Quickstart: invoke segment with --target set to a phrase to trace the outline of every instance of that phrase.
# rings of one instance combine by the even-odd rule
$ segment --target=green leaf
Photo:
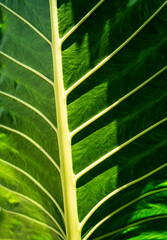
[[[144,240],[149,239],[158,240],[165,239],[167,232],[167,190],[166,171],[167,163],[166,159],[167,151],[167,111],[166,52],[167,34],[166,6],[167,0],[128,0],[122,1],[92,0],[72,1],[40,0],[0,0],[0,35],[1,39],[0,46],[0,197],[0,239],[49,240],[65,239],[70,240]]]

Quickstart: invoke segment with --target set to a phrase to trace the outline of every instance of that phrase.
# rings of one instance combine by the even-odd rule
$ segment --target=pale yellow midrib
[[[54,87],[56,107],[57,123],[57,129],[59,149],[60,161],[60,171],[62,186],[64,206],[65,223],[66,233],[66,240],[81,240],[81,232],[79,226],[78,216],[77,211],[76,188],[76,183],[73,178],[75,178],[72,167],[71,146],[71,142],[70,133],[68,129],[67,114],[67,105],[65,91],[63,83],[62,56],[61,58],[61,42],[59,36],[58,26],[57,5],[57,0],[50,0],[50,15],[51,21],[52,41],[52,45],[51,43],[52,49],[53,66],[54,76]]]

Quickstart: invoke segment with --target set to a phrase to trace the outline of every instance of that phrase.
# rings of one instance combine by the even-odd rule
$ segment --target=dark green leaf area
[[[51,51],[50,45],[29,26],[22,21],[17,17],[8,11],[4,9],[4,13],[6,16],[6,24],[5,34],[2,39],[1,47],[1,51],[2,51],[17,60],[29,66],[43,74],[47,77],[53,80],[52,60]]]
[[[167,153],[166,151],[167,147],[166,134],[166,123],[164,123],[149,132],[131,143],[94,168],[89,172],[81,177],[78,181],[78,205],[80,220],[81,221],[96,204],[105,197],[112,192],[117,189],[128,184],[137,179],[149,173],[153,170],[162,165],[166,163],[165,157]],[[123,204],[120,201],[120,205],[114,207],[114,203],[118,203],[118,199],[127,200],[124,193],[121,191],[119,195],[111,199],[106,208],[103,204],[101,212],[97,211],[98,217],[93,216],[88,225],[85,225],[85,231],[86,231],[97,223],[104,217],[108,214],[120,207]],[[134,185],[134,188],[140,190],[136,193],[140,196],[140,191],[144,191],[141,189],[146,189],[146,185],[155,186],[148,177],[146,181],[142,182],[140,180],[138,185]],[[160,174],[155,176],[156,182],[158,184],[164,181],[166,174],[166,168],[163,175],[161,171]],[[127,186],[128,195],[131,200],[136,197],[133,191],[131,192]],[[121,132],[119,135],[121,140]],[[131,127],[134,125],[128,125]],[[112,211],[111,210],[112,205],[113,207]],[[126,134],[129,132],[127,130]],[[120,226],[117,221],[118,226]],[[86,157],[84,160],[86,161]],[[122,202],[125,204],[126,202]]]
[[[50,230],[48,230],[48,228],[35,223],[28,220],[21,216],[16,216],[13,214],[9,212],[2,211],[2,221],[0,225],[1,228],[0,229],[1,238],[10,239],[19,239],[30,240],[28,239],[35,240],[59,240],[62,239],[58,237],[57,234]],[[2,230],[3,228],[3,232]]]
[[[0,123],[8,124],[11,128],[10,120],[4,116],[6,114],[12,116],[12,122],[14,122],[14,128],[24,133],[36,141],[52,155],[53,148],[51,143],[57,145],[57,140],[54,132],[45,120],[31,108],[31,105],[37,111],[38,111],[46,117],[54,124],[56,124],[55,118],[55,109],[53,89],[51,85],[42,78],[36,75],[34,71],[38,71],[47,77],[52,77],[52,65],[46,63],[51,63],[51,53],[50,46],[25,23],[13,14],[3,8],[2,9],[5,15],[7,24],[5,33],[2,38],[1,51],[9,56],[13,58],[13,60],[2,54],[1,59],[4,65],[1,75],[0,88],[1,91],[0,98],[4,108],[0,110],[4,113]],[[22,4],[13,4],[12,1],[8,1],[9,7],[10,7],[19,14],[21,13],[24,18],[30,10],[28,6],[23,8]],[[46,141],[46,136],[53,136],[51,142]],[[13,61],[18,61],[22,64],[25,64],[25,67],[21,66]],[[26,106],[18,100],[26,102],[25,103],[30,105],[30,106]],[[13,100],[12,97],[18,97],[17,101]],[[55,160],[58,162],[58,153]],[[32,16],[35,9],[35,6],[31,14]],[[32,67],[32,71],[29,70],[28,67]],[[10,96],[4,96],[4,94],[10,94]],[[42,18],[40,23],[42,25]],[[43,132],[42,137],[41,136],[41,132]],[[31,17],[32,22],[33,17]],[[52,111],[49,110],[50,107]]]
[[[103,226],[104,231],[102,227],[98,229],[98,233],[94,234],[91,239],[94,239],[95,236],[101,236],[102,234],[102,239],[128,239],[133,239],[133,237],[137,239],[139,239],[139,235],[141,240],[142,239],[146,239],[146,236],[148,236],[148,239],[163,239],[164,236],[167,232],[166,233],[167,214],[167,210],[165,202],[166,200],[167,195],[165,196],[163,200],[161,196],[159,201],[159,196],[153,195],[155,196],[149,197],[149,198],[139,202],[136,205],[117,215],[117,221],[116,218],[112,218],[104,225]],[[113,230],[113,234],[107,238],[103,236],[103,234],[112,232]],[[114,230],[119,230],[116,236],[114,236]],[[154,238],[149,238],[152,232]],[[156,203],[151,199],[153,199],[157,198],[155,199],[157,199]],[[121,232],[121,227],[122,227],[126,228],[122,231]],[[127,226],[131,224],[135,226],[133,227]],[[113,228],[115,224],[115,229],[113,229]],[[118,227],[118,225],[120,227],[120,231]],[[154,235],[155,233],[156,231],[156,235]],[[160,219],[155,219],[158,218]]]
[[[11,98],[1,95],[1,104],[3,104],[3,107],[1,107],[0,112],[1,119],[0,124],[3,124],[0,127],[0,131],[1,133],[9,136],[7,142],[1,139],[1,157],[7,160],[10,155],[11,157],[10,161],[13,161],[13,158],[17,160],[17,166],[24,167],[26,166],[25,170],[36,173],[40,168],[41,174],[41,178],[45,183],[49,182],[44,180],[48,179],[42,176],[46,169],[53,171],[56,178],[60,181],[58,172],[51,161],[49,160],[47,155],[49,154],[51,159],[59,164],[59,160],[57,139],[56,134],[52,128],[37,114],[33,111],[17,101],[11,99]],[[12,153],[11,149],[15,149],[14,154]],[[55,154],[53,154],[55,149],[57,150]],[[16,131],[16,133],[12,133],[12,131]],[[6,127],[10,129],[5,130]],[[24,163],[22,166],[22,161]],[[39,149],[42,148],[42,150]]]
[[[43,79],[35,74],[10,60],[3,56],[1,56],[1,59],[4,65],[1,71],[0,90],[1,91],[2,91],[0,98],[2,99],[3,97],[3,93],[11,94],[11,98],[8,95],[8,102],[13,97],[15,97],[21,100],[30,105],[47,117],[52,123],[56,125],[56,118],[55,107],[53,87],[47,82]],[[20,109],[21,107],[25,109],[30,108],[20,103]],[[51,109],[52,111],[49,110]]]
[[[133,49],[133,44],[131,43],[122,50],[108,62],[91,76],[71,93],[70,94],[68,99],[69,103],[68,108],[68,112],[69,126],[71,130],[73,130],[82,124],[87,121],[100,112],[113,104],[115,104],[133,90],[141,85],[141,84],[150,79],[150,83],[147,83],[143,88],[148,90],[142,90],[143,96],[144,97],[140,100],[144,102],[146,98],[153,96],[153,94],[159,94],[155,90],[160,92],[159,88],[163,87],[165,83],[165,73],[158,73],[165,67],[166,61],[166,54],[165,50],[166,42],[166,39],[157,44],[152,48],[148,47],[144,52],[141,45],[139,49]],[[151,85],[150,91],[147,85]],[[143,94],[148,94],[148,96]]]
[[[58,0],[58,7],[59,25],[59,31],[60,37],[62,37],[76,24],[99,2],[101,1],[99,0],[91,0],[93,1],[85,0],[80,0],[80,4],[78,8],[78,1],[76,0],[66,0],[64,1]]]
[[[37,143],[51,155],[59,165],[58,146],[56,133],[54,130],[45,120],[45,119],[40,116],[39,114],[29,107],[26,106],[20,102],[15,100],[8,96],[4,96],[3,93],[8,93],[14,97],[18,95],[20,100],[22,100],[19,95],[19,92],[25,96],[29,97],[30,94],[31,96],[31,92],[23,91],[15,91],[11,88],[9,92],[5,89],[0,96],[1,107],[0,108],[0,113],[1,119],[0,124],[2,124],[15,130],[17,130],[21,132],[32,139]],[[40,94],[39,96],[34,93],[34,95],[32,95],[32,99],[38,101],[40,98]],[[46,99],[47,98],[41,97],[41,101],[45,101]],[[56,154],[53,154],[55,148],[57,149]],[[49,140],[47,137],[50,136]],[[50,108],[46,109],[49,113],[48,109]],[[29,118],[26,117],[29,116]]]
[[[1,73],[0,90],[1,91],[0,96],[1,106],[3,103],[3,108],[1,108],[1,115],[2,113],[1,123],[24,133],[35,141],[51,155],[53,154],[53,145],[57,146],[57,138],[55,132],[44,118],[47,118],[51,123],[56,125],[55,107],[54,98],[53,86],[46,81],[43,77],[39,76],[41,73],[45,77],[51,77],[52,81],[52,67],[51,50],[49,44],[47,43],[26,24],[13,14],[3,8],[3,11],[6,16],[6,29],[2,39],[1,50],[3,54],[7,54],[7,56],[1,55],[1,60],[4,66]],[[23,8],[23,5],[12,4],[12,1],[8,1],[9,7],[13,6],[16,11]],[[59,163],[58,150],[56,152],[55,161]],[[27,11],[30,11],[29,7],[26,5],[22,14]],[[46,140],[47,136],[50,136],[49,140]],[[38,70],[39,75],[35,74]],[[35,7],[31,13],[33,14]],[[24,66],[19,65],[24,63]],[[40,23],[42,25],[42,18]],[[24,104],[30,105],[28,107]],[[16,97],[18,99],[12,99]],[[26,12],[24,16],[26,16]],[[8,58],[12,57],[12,59]]]
[[[4,69],[2,70],[1,79],[1,98],[4,92],[18,98],[20,100],[22,100],[33,107],[42,114],[44,115],[54,124],[56,123],[55,118],[55,110],[53,87],[43,78],[48,78],[51,82],[53,78],[51,50],[49,44],[42,39],[34,30],[11,12],[2,7],[3,12],[6,17],[6,29],[2,38],[1,49],[2,53],[7,55],[1,55],[1,59],[4,65]],[[11,1],[3,1],[7,6],[12,8],[14,12],[19,13],[23,17],[29,16],[29,19],[33,21],[33,16],[38,19],[38,24],[43,25],[42,16],[45,21],[45,16],[38,15],[37,17],[35,10],[38,6],[32,3],[25,2],[21,4],[15,4]],[[26,107],[21,103],[16,103],[16,108],[23,116],[27,116]],[[10,96],[7,96],[9,105],[13,105],[13,109],[15,109],[14,101],[10,103]],[[49,105],[53,109],[49,112]],[[40,22],[38,17],[41,18]],[[36,27],[35,23],[32,24]],[[29,15],[30,11],[32,15]],[[19,65],[23,63],[23,66]]]
[[[5,17],[2,13],[2,11],[0,8],[0,40],[2,37],[2,35],[4,31],[6,26],[5,21]]]
[[[153,1],[150,5],[150,1],[139,0],[133,6],[129,6],[127,1],[106,1],[83,23],[63,44],[63,52],[64,80],[65,88],[67,89],[79,79],[85,75],[85,74],[113,52],[124,43],[125,45],[129,43],[125,41],[134,34],[142,25],[146,21],[147,21],[164,2],[164,0],[160,1]],[[132,37],[131,41],[134,41],[134,45],[137,49],[143,46],[143,52],[146,46],[153,46],[160,41],[160,37],[166,33],[165,27],[161,27],[161,24],[165,17],[164,9],[157,15],[142,29],[141,29],[137,35]],[[135,49],[134,54],[135,56]]]
[[[104,220],[103,224],[101,224],[90,238],[93,239],[98,236],[112,232],[110,238],[100,238],[103,239],[128,239],[131,237],[124,233],[130,232],[130,227],[126,227],[131,224],[134,224],[134,230],[136,225],[143,224],[147,222],[147,225],[152,218],[157,217],[162,215],[167,215],[167,211],[166,204],[167,197],[166,178],[165,180],[166,173],[166,169],[165,169],[154,175],[145,180],[126,188],[122,191],[113,196],[100,207],[92,216],[88,221],[83,230],[83,234],[93,227],[90,226],[97,224],[106,217],[109,219]],[[159,234],[161,234],[161,230],[166,230],[165,225],[154,227],[154,224],[152,230],[157,231],[159,230]],[[142,231],[143,233],[149,231],[149,227]],[[121,228],[125,228],[124,231],[121,231]],[[113,235],[119,233],[116,237]],[[137,235],[141,233],[139,231]],[[158,183],[161,182],[161,184]]]
[[[107,237],[104,236],[106,235],[102,235],[102,238],[94,237],[92,239],[100,240],[104,239],[105,240],[120,240],[120,238],[123,240],[165,240],[166,238],[167,233],[166,228],[167,220],[166,215],[161,215],[156,217],[158,217],[158,219],[152,220],[151,216],[149,220],[141,224],[140,221],[136,222],[134,227],[129,225],[129,228],[127,225],[123,228],[126,230],[120,231],[118,231],[120,232],[116,234],[116,233]]]
[[[145,140],[145,149],[143,145],[144,139],[140,141],[136,142],[127,149],[125,148],[121,150],[108,159],[103,162],[82,177],[78,181],[78,200],[79,212],[80,220],[82,220],[87,213],[100,201],[109,194],[115,190],[119,188],[128,184],[136,186],[134,181],[138,181],[141,182],[141,177],[145,176],[146,181],[147,185],[151,184],[150,180],[147,180],[148,178],[147,174],[166,163],[165,156],[163,155],[167,153],[166,149],[167,143],[165,140],[158,144],[153,144],[150,147]],[[161,176],[158,180],[158,176],[157,179],[158,184],[162,183],[161,182]],[[143,190],[146,186],[142,185]],[[140,146],[139,150],[136,145]],[[130,187],[126,187],[127,191]],[[149,142],[150,138],[147,136]],[[122,197],[124,195],[121,193]],[[155,175],[160,176],[162,175]]]
[[[34,26],[47,37],[50,39],[51,39],[51,32],[50,17],[49,6],[49,2],[47,1],[40,0],[36,1],[22,0],[24,1],[16,0],[1,0],[2,5],[3,4],[15,12],[29,22]],[[20,34],[23,29],[24,28],[19,29],[21,30],[20,32]]]
[[[109,157],[100,164],[99,164],[91,170],[89,171],[82,177],[78,181],[77,186],[80,187],[88,183],[98,176],[104,172],[109,170],[111,167],[111,172],[116,168],[118,168],[122,175],[120,180],[120,185],[124,185],[127,181],[127,175],[135,172],[132,179],[133,181],[137,177],[141,177],[143,173],[147,173],[148,168],[139,168],[141,171],[138,170],[138,167],[144,163],[142,162],[146,162],[151,168],[155,168],[161,165],[165,160],[162,154],[166,154],[166,147],[167,143],[166,138],[166,132],[161,135],[158,133],[146,134],[146,136],[139,139],[128,145]],[[164,126],[160,126],[162,127],[162,132],[164,132]],[[157,159],[154,159],[154,155],[157,155]],[[108,174],[110,177],[116,174]],[[127,173],[127,174],[124,174],[124,170]],[[158,156],[159,151],[161,154]],[[160,137],[162,138],[160,142]],[[160,158],[161,160],[156,160]]]
[[[73,139],[73,153],[74,171],[77,173],[110,151],[120,146],[139,134],[140,133],[151,126],[167,116],[166,107],[167,96],[166,95],[166,83],[164,77],[161,79],[155,79],[154,84],[153,82],[149,84],[144,88],[139,91],[111,110],[106,114],[91,124],[76,135]],[[166,129],[165,133],[163,129],[159,133],[155,131],[155,138],[157,143],[162,141],[165,139]],[[148,142],[146,138],[146,144],[149,144],[150,139]],[[162,136],[162,140],[159,136],[159,134]],[[153,140],[154,138],[154,131],[153,133]],[[162,82],[162,88],[160,87]],[[151,147],[151,141],[150,144]]]

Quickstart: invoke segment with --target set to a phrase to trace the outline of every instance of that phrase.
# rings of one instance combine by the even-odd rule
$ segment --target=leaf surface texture
[[[68,127],[71,139],[72,168],[76,185],[78,224],[81,230],[81,239],[86,240],[139,240],[151,239],[158,240],[165,239],[167,220],[167,190],[166,171],[167,163],[166,159],[167,151],[167,118],[166,45],[167,41],[166,0],[128,0],[124,1],[94,0],[68,1],[58,1],[58,22],[61,51],[64,89],[66,100]],[[1,61],[0,84],[0,239],[41,239],[48,240],[63,239],[72,240],[66,238],[64,204],[61,174],[61,147],[58,142],[59,127],[57,123],[56,106],[55,101],[56,87],[54,81],[51,19],[49,5],[49,1],[41,0],[36,1],[0,0],[1,14],[1,33],[0,56]]]

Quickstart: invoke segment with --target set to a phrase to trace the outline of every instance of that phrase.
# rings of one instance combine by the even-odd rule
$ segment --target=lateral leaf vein
[[[37,202],[33,200],[34,199],[28,197],[25,195],[18,192],[12,190],[0,184],[0,187],[4,189],[13,193],[14,194],[18,195],[20,197],[25,199],[33,204],[42,210],[54,223],[59,229],[65,238],[65,234],[63,230],[57,221],[53,216],[52,214],[47,211],[44,207]]]
[[[82,176],[101,163],[109,157],[117,152],[123,148],[137,139],[143,135],[150,131],[154,128],[163,123],[166,121],[167,121],[167,118],[165,118],[161,120],[147,128],[130,139],[114,149],[103,156],[87,167],[77,174],[75,175],[75,179],[76,181]]]
[[[82,221],[80,226],[81,226],[82,229],[83,227],[88,220],[93,214],[93,213],[97,211],[97,209],[101,207],[105,202],[118,193],[123,190],[147,178],[161,170],[166,167],[167,167],[167,163],[166,163],[146,174],[141,177],[134,180],[126,184],[115,190],[106,196],[95,205],[91,210],[85,217]],[[135,202],[148,195],[150,194],[148,193],[145,194],[126,204],[122,207],[107,216],[111,216],[110,217],[117,213],[119,209],[119,211],[123,209],[125,205],[126,207],[128,206],[134,202]],[[151,194],[155,194],[153,193],[157,191],[165,191],[161,189],[157,189],[159,190],[151,191]],[[167,190],[167,188],[162,188],[166,190]]]
[[[49,229],[54,232],[60,236],[64,239],[65,239],[63,235],[58,231],[52,227],[48,225],[33,218],[27,216],[23,214],[16,212],[7,210],[7,209],[2,208],[3,211],[9,214],[12,214],[17,216],[22,217],[30,221],[43,226]]]
[[[95,240],[104,240],[105,237],[108,237],[121,231],[125,230],[129,228],[134,227],[146,222],[152,221],[158,219],[167,218],[167,214],[163,214],[163,215],[156,216],[140,220],[134,223],[128,225],[119,229],[117,229],[107,234],[105,234],[99,237],[92,239]],[[88,233],[86,237],[85,235],[85,238],[82,239],[84,240],[88,239]]]
[[[0,3],[0,6],[7,10],[14,15],[19,19],[25,23],[26,24],[32,29],[41,37],[50,45],[51,45],[51,41],[43,34],[35,27],[28,21],[17,13],[11,9],[7,7],[7,6],[2,3]]]
[[[55,161],[42,147],[32,139],[30,137],[23,133],[19,131],[14,129],[1,124],[0,123],[0,128],[2,128],[14,133],[24,138],[34,145],[37,148],[49,159],[56,168],[58,171],[59,172],[60,172],[60,168],[59,167]]]
[[[59,40],[61,40],[61,44],[63,44],[63,43],[73,32],[77,30],[80,25],[85,22],[87,18],[88,18],[92,15],[94,11],[98,9],[103,2],[105,2],[105,0],[102,0],[92,8],[79,22],[66,34]]]
[[[51,85],[53,86],[53,82],[41,73],[34,69],[21,62],[17,60],[5,53],[1,51],[0,50],[0,54],[7,58],[15,63],[28,70],[35,74],[43,79]]]
[[[152,76],[137,87],[135,88],[131,91],[125,95],[121,98],[119,99],[108,107],[103,110],[99,113],[93,117],[77,128],[73,131],[72,131],[70,135],[71,135],[71,138],[83,129],[98,119],[105,114],[118,105],[123,101],[139,90],[151,81],[160,74],[167,69],[167,66],[166,66],[157,72]]]
[[[54,198],[40,183],[33,177],[31,175],[20,168],[8,162],[7,161],[0,158],[0,162],[2,162],[2,163],[7,165],[19,172],[24,175],[29,179],[43,191],[52,201],[56,206],[58,209],[60,213],[64,220],[64,214],[61,208],[58,203]]]
[[[57,135],[57,130],[53,123],[41,112],[37,109],[31,105],[24,101],[18,98],[17,97],[2,91],[0,91],[0,95],[1,94],[10,98],[17,101],[18,102],[24,105],[30,109],[35,112],[45,120],[52,128],[56,133]]]
[[[109,55],[98,64],[91,70],[82,77],[70,87],[66,90],[66,96],[68,96],[70,92],[71,92],[83,82],[94,73],[100,68],[107,62],[117,53],[133,39],[148,23],[164,8],[166,4],[166,2],[160,6],[155,13],[151,15],[151,17],[146,20],[130,37],[124,42],[115,50]]]

